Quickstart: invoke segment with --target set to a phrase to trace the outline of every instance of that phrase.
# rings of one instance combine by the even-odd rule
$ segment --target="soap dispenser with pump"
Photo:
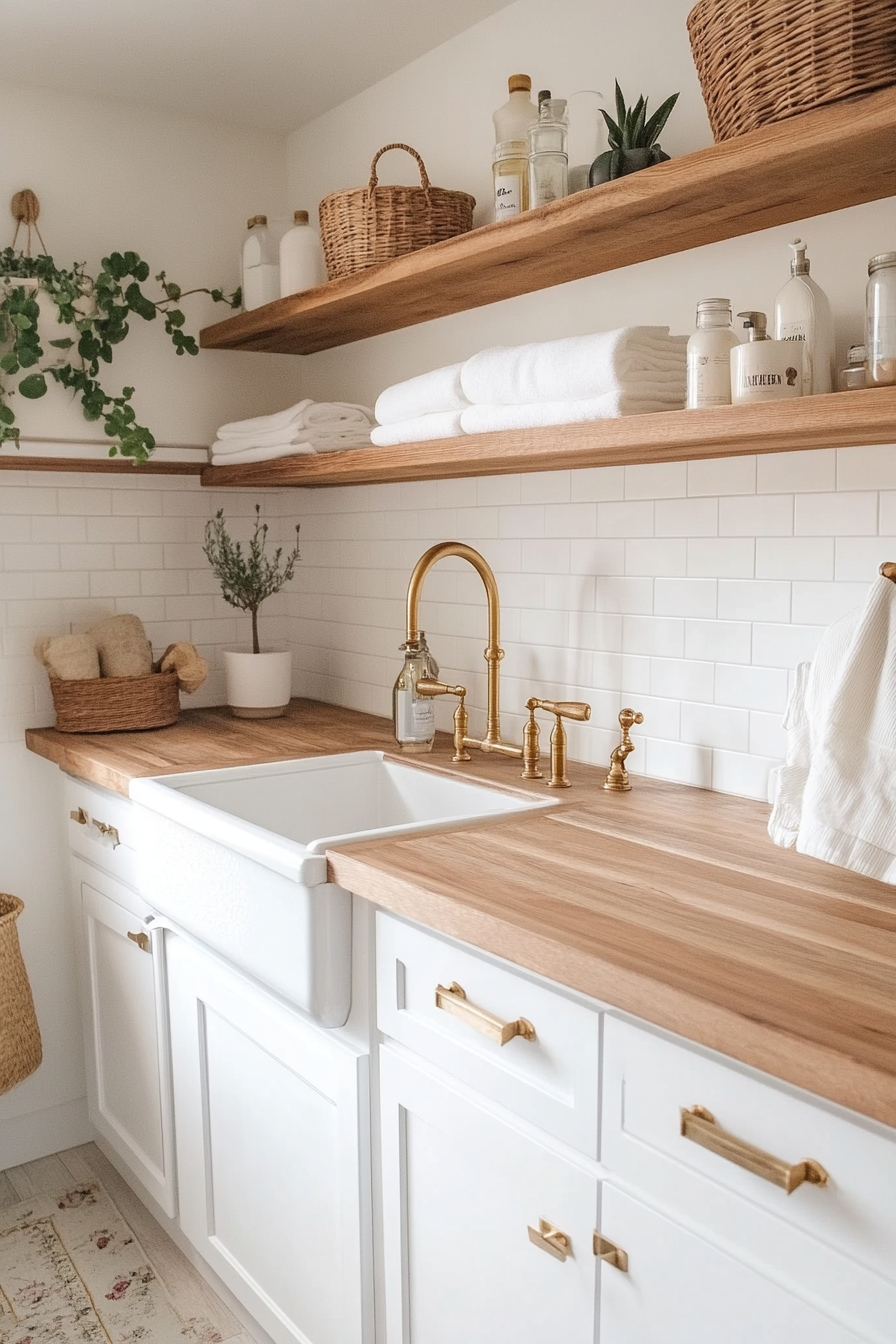
[[[431,751],[435,734],[435,711],[432,697],[418,693],[417,686],[419,681],[437,681],[439,674],[438,665],[428,649],[424,631],[419,631],[419,639],[407,642],[400,647],[405,655],[405,661],[393,688],[393,733],[400,749],[410,753],[423,753]]]
[[[801,395],[801,360],[792,342],[783,340],[772,340],[767,336],[765,312],[747,311],[737,314],[748,333],[748,342],[734,347],[730,352],[731,370],[731,398],[733,404],[751,404],[762,401],[788,399]]]
[[[776,340],[799,343],[802,351],[802,395],[811,395],[831,392],[833,387],[834,338],[830,305],[824,292],[810,276],[810,263],[806,256],[806,243],[797,238],[790,245],[793,255],[791,262],[791,278],[780,290],[775,300],[774,325]]]

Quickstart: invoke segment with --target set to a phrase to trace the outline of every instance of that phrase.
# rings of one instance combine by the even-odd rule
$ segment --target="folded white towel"
[[[367,429],[374,425],[375,417],[372,409],[362,405],[351,403],[312,402],[299,413],[299,424],[308,429],[319,430],[323,428],[344,429],[354,426]]]
[[[796,692],[789,711],[792,733],[800,732],[788,753],[788,763],[795,767],[789,777],[784,774],[769,824],[770,833],[777,843],[794,844],[798,851],[896,885],[896,584],[882,577],[873,584],[863,609],[836,622],[825,634],[805,684],[801,707]]]
[[[425,373],[388,387],[378,398],[374,410],[377,421],[382,425],[398,423],[428,414],[462,409],[470,404],[461,387],[462,362]]]
[[[326,428],[337,430],[354,426],[367,429],[375,423],[371,408],[351,403],[315,402],[307,398],[284,411],[239,422],[231,422],[220,427],[217,434],[218,441],[234,440],[243,443],[250,439],[253,443],[283,441],[297,437],[297,431]]]
[[[397,423],[375,427],[371,432],[371,443],[382,447],[427,440],[462,436],[464,432],[461,426],[461,411],[451,411],[428,414]]]
[[[680,409],[684,407],[685,395],[668,399],[644,397],[617,391],[588,399],[508,405],[475,405],[462,412],[460,418],[462,430],[468,434],[585,422]]]
[[[306,442],[310,435],[302,427],[293,427],[284,430],[260,431],[240,436],[231,435],[217,438],[212,446],[212,453],[220,453],[239,452],[255,448],[278,447],[293,443]]]
[[[228,466],[243,463],[259,462],[299,455],[313,455],[315,451],[309,443],[297,443],[273,447],[252,448],[237,452],[229,452],[225,454],[220,454],[212,451],[211,460],[212,465]]]
[[[670,387],[684,399],[686,386],[686,337],[669,336],[667,327],[636,326],[608,332],[512,347],[498,347],[482,351],[466,361],[461,372],[462,390],[471,403],[498,404],[531,403],[566,400],[580,400],[619,390],[650,394],[653,387]]]
[[[300,421],[302,413],[313,403],[307,397],[295,405],[280,412],[236,422],[229,422],[219,427],[217,434],[218,439],[244,436],[275,431],[289,430]]]

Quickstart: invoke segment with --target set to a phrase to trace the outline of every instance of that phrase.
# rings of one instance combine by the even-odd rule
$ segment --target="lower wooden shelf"
[[[0,454],[0,472],[9,470],[95,473],[173,475],[200,475],[204,468],[201,462],[150,461],[141,465],[136,464],[129,458],[72,458]]]
[[[474,435],[380,448],[291,457],[260,463],[205,467],[201,473],[204,487],[316,487],[397,482],[686,460],[824,448],[896,443],[896,386],[767,403],[751,407],[733,406],[704,411],[679,411],[629,417],[608,421]]]

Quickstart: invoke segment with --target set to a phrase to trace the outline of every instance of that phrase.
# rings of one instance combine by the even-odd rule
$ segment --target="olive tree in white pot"
[[[244,554],[241,544],[228,535],[222,508],[206,525],[203,550],[220,584],[225,602],[252,614],[252,645],[224,650],[227,703],[235,716],[245,718],[269,718],[283,715],[288,707],[291,693],[291,653],[287,650],[261,649],[258,633],[258,611],[263,601],[277,592],[292,578],[299,555],[298,537],[300,525],[296,525],[296,544],[281,564],[282,546],[271,557],[265,554],[268,526],[260,520],[260,505],[255,505],[255,528]]]

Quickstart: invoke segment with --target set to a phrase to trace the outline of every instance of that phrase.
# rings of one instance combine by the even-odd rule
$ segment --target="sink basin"
[[[349,1011],[351,978],[351,896],[326,878],[326,848],[358,840],[413,833],[553,805],[553,799],[537,799],[389,760],[378,750],[349,754],[133,780],[130,787],[139,839],[140,886],[149,904],[175,924],[254,975],[328,1025],[342,1025]]]

